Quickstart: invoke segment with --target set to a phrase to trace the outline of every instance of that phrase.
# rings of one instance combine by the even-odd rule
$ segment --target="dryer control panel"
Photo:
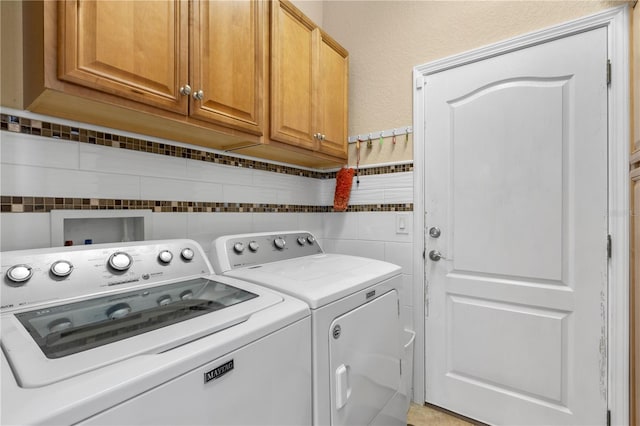
[[[257,233],[222,236],[212,242],[211,259],[216,273],[221,273],[238,268],[256,266],[261,264],[324,253],[313,234],[306,231],[289,231],[276,233]]]

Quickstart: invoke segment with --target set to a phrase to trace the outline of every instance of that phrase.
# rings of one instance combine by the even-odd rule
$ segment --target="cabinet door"
[[[191,35],[191,81],[194,94],[202,93],[202,100],[192,97],[191,116],[258,135],[263,135],[266,121],[268,70],[268,3],[260,0],[238,0],[234,1],[193,1],[193,23]]]
[[[273,5],[272,15],[271,100],[271,136],[274,140],[314,150],[318,141],[312,135],[319,131],[315,129],[315,112],[313,101],[315,74],[314,63],[316,54],[317,32],[313,23],[307,19],[288,2],[276,1]]]
[[[59,79],[170,111],[186,114],[189,101],[179,93],[179,87],[187,82],[188,4],[184,1],[90,1],[79,0],[61,2],[59,8],[58,75]]]
[[[320,142],[318,151],[338,157],[347,158],[347,138],[348,94],[348,52],[320,30],[319,59],[319,87],[317,93],[317,104],[319,108],[317,117],[318,123],[317,127],[323,136]]]

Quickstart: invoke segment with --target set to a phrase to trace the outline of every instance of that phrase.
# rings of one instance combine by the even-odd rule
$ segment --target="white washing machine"
[[[314,425],[406,425],[407,401],[401,386],[401,360],[403,351],[399,293],[402,282],[399,266],[385,262],[361,257],[324,253],[311,233],[303,231],[289,232],[245,234],[220,237],[213,242],[210,257],[217,273],[269,287],[303,300],[310,306],[312,313],[313,421]]]
[[[236,279],[214,275],[211,265],[201,247],[192,240],[168,240],[150,242],[95,245],[6,252],[2,253],[0,362],[1,384],[1,424],[48,424],[246,425],[250,424],[291,425],[312,424],[311,345],[308,338],[311,331],[310,309],[297,299]],[[295,351],[281,351],[294,346]]]

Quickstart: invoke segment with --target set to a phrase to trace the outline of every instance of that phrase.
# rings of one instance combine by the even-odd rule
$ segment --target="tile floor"
[[[465,421],[459,418],[428,406],[422,406],[411,402],[407,420],[408,426],[470,426],[481,425],[481,423],[473,423]]]

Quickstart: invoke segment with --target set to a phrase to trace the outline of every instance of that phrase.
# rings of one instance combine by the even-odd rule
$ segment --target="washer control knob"
[[[250,241],[248,245],[249,249],[253,252],[255,252],[259,249],[259,245],[258,242],[254,241]]]
[[[173,258],[173,254],[168,250],[164,250],[159,253],[158,258],[159,261],[164,264],[169,264],[172,260]]]
[[[193,250],[190,248],[184,248],[181,252],[181,256],[185,261],[189,261],[193,260],[194,256],[195,255]]]
[[[298,236],[297,241],[300,246],[304,246],[307,241],[308,240],[304,237],[299,237]]]
[[[307,242],[311,245],[313,245],[315,243],[316,239],[311,235],[310,234],[307,238]]]
[[[125,271],[131,267],[133,260],[130,255],[124,252],[114,252],[109,258],[108,263],[110,267],[118,271]]]
[[[274,241],[274,243],[275,247],[281,250],[285,248],[286,244],[286,242],[284,238],[280,237],[276,237]]]
[[[157,301],[158,306],[165,306],[171,303],[172,299],[170,295],[163,295],[158,298]]]
[[[31,267],[22,263],[21,265],[17,265],[13,266],[7,271],[6,275],[8,279],[12,282],[16,284],[22,285],[31,278],[33,272]]]
[[[110,307],[106,312],[107,317],[112,320],[120,319],[124,317],[130,313],[132,309],[130,305],[126,303],[119,303]]]
[[[244,244],[241,242],[236,242],[233,247],[234,251],[238,254],[241,254],[244,250]]]
[[[57,277],[65,277],[71,274],[73,270],[73,265],[68,261],[64,260],[60,260],[53,263],[50,268],[50,272]]]

